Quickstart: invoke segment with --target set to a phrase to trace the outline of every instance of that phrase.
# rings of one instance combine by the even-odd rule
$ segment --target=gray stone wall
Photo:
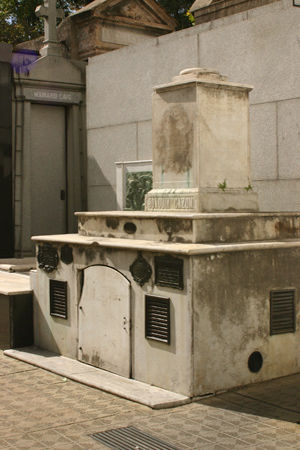
[[[194,374],[194,395],[214,392],[221,389],[229,389],[234,386],[240,386],[299,372],[299,350],[298,345],[299,331],[272,335],[270,327],[271,310],[270,303],[271,291],[285,292],[292,287],[297,292],[299,288],[297,269],[299,254],[299,248],[287,249],[269,249],[244,252],[231,252],[215,255],[197,255],[194,259],[194,271],[197,275],[194,279],[194,309],[194,352],[195,357]],[[259,351],[263,358],[263,367],[259,373],[251,373],[248,369],[248,359],[253,351]],[[299,305],[296,301],[296,330],[298,330]]]
[[[196,24],[200,24],[241,12],[246,11],[250,9],[262,6],[280,0],[217,0],[211,1],[208,5],[203,7],[203,3],[201,0],[197,0],[191,7],[191,11],[194,15]]]
[[[299,140],[300,124],[300,8],[294,7],[292,0],[282,0],[204,24],[147,42],[90,59],[88,68],[87,117],[88,139],[88,210],[116,210],[115,179],[115,162],[152,159],[151,98],[153,86],[167,83],[182,70],[189,67],[213,68],[228,76],[230,81],[254,85],[254,89],[250,95],[252,184],[259,195],[260,210],[298,211],[300,207],[300,144]]]

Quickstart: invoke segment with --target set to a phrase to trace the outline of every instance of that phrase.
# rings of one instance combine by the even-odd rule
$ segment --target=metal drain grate
[[[159,439],[145,433],[133,427],[126,427],[124,428],[114,429],[94,434],[89,437],[91,437],[100,443],[105,445],[115,450],[179,450],[179,449]]]

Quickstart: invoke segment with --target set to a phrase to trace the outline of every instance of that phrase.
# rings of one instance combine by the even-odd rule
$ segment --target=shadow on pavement
[[[221,409],[270,418],[296,423],[300,423],[300,374],[293,375],[248,386],[197,401],[198,403]]]

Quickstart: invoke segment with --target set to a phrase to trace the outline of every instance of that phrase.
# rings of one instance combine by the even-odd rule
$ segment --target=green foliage
[[[36,7],[40,4],[38,0],[25,0],[21,1],[15,0],[1,0],[0,7],[0,41],[14,44],[23,41],[34,38],[39,36],[41,31],[41,26],[40,22],[36,17],[34,13]]]
[[[190,23],[189,27],[190,26],[193,25],[191,26],[195,25],[195,19],[193,15],[190,11],[189,8],[185,14],[187,17]]]
[[[219,183],[218,186],[218,188],[222,190],[224,193],[227,187],[227,183],[225,178],[223,183]]]
[[[250,183],[248,186],[244,188],[247,192],[254,190],[253,189],[253,188]]]
[[[152,189],[153,177],[152,172],[148,171],[142,172],[130,172],[126,174],[126,210],[140,211],[145,209],[145,195]]]
[[[0,42],[6,42],[15,45],[19,43],[39,37],[43,35],[44,25],[43,19],[37,18],[35,12],[36,7],[43,4],[43,0],[0,0]],[[63,9],[67,17],[72,11],[73,11],[86,4],[90,1],[80,0],[72,0],[68,1],[62,0],[57,0],[57,7]]]
[[[36,7],[43,3],[43,0],[0,0],[0,42],[7,42],[13,45],[37,38],[43,35],[43,19],[36,17],[35,12]],[[189,9],[195,0],[156,0],[178,23],[177,29],[187,28],[194,24],[194,19]],[[63,9],[66,16],[70,15],[73,11],[91,2],[93,0],[57,0],[57,7]]]
[[[155,0],[173,17],[174,17],[177,22],[177,30],[190,27],[194,25],[194,19],[193,15],[189,11],[190,7],[192,6],[195,0]]]

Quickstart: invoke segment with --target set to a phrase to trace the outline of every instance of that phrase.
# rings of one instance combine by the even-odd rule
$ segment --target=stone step
[[[13,296],[27,294],[31,293],[32,291],[30,287],[30,277],[24,274],[10,273],[4,271],[0,271],[0,295]]]
[[[156,409],[169,408],[185,404],[190,402],[190,398],[180,394],[172,392],[138,381],[132,379],[128,379],[117,375],[88,365],[72,359],[34,347],[6,350],[4,350],[5,355],[33,365],[57,374],[61,376],[86,385],[150,407]]]
[[[1,271],[12,272],[28,272],[32,269],[36,269],[36,258],[34,257],[26,257],[24,258],[10,258],[0,259],[0,269]]]

